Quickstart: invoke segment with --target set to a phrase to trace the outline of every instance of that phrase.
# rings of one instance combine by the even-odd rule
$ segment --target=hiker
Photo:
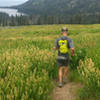
[[[72,49],[72,56],[74,56],[74,50],[75,52],[73,42],[71,38],[68,37],[68,28],[64,27],[66,28],[62,28],[61,32],[62,30],[62,37],[56,39],[56,40],[55,44],[53,48],[54,50],[58,50],[57,64],[59,68],[58,72],[59,80],[58,86],[61,87],[63,86],[63,82],[66,83],[66,75],[68,71],[69,59],[69,49]],[[63,70],[64,68],[64,72],[63,74]]]

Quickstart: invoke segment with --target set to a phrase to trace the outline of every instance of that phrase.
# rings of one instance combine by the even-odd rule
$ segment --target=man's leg
[[[59,67],[59,83],[62,83],[63,71],[63,67]]]
[[[64,71],[63,78],[66,79],[66,77],[68,70],[68,66],[67,64],[64,68]]]

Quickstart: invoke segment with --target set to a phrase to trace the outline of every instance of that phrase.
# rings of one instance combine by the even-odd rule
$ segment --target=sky
[[[29,0],[0,0],[0,6],[9,6],[21,4]]]

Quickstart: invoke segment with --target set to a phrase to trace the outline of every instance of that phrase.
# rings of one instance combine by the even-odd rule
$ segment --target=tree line
[[[52,16],[47,16],[33,15],[27,16],[23,15],[19,16],[15,15],[17,16],[9,16],[8,14],[4,13],[0,13],[0,26],[13,26],[28,25],[36,25],[51,24],[99,24],[100,22],[100,13],[92,14],[81,14],[81,13],[73,15],[68,15]]]

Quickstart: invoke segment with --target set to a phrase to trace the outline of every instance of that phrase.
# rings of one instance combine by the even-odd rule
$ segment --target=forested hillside
[[[26,25],[34,25],[51,24],[100,24],[100,1],[98,0],[30,0],[25,3],[17,6],[13,6],[9,8],[14,8],[18,9],[19,12],[25,13],[30,16],[18,16],[4,17],[4,14],[0,13],[0,25],[2,26],[6,26],[13,25],[11,26]]]
[[[16,7],[16,8],[20,9],[18,10],[29,14],[46,15],[71,15],[80,13],[84,14],[82,13],[88,13],[88,14],[92,13],[96,13],[100,12],[100,1],[98,0],[30,0],[25,3]]]

